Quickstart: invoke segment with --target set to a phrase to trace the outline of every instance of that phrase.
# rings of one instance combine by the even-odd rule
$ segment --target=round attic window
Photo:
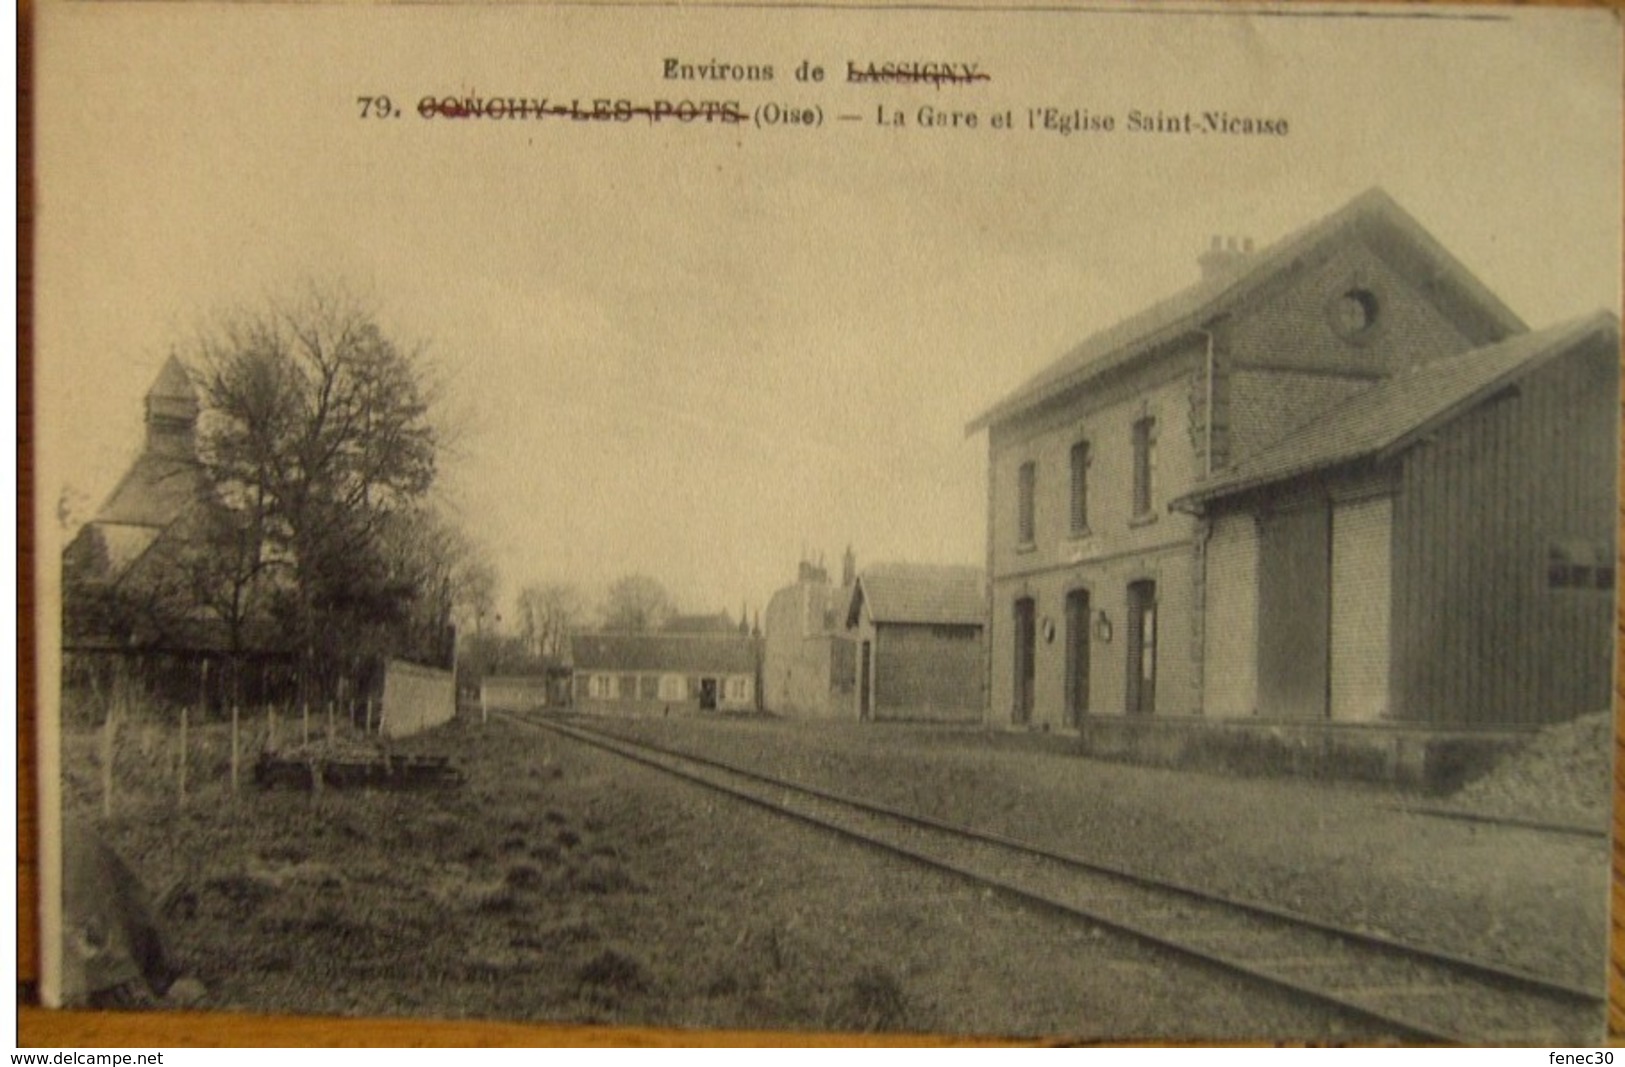
[[[1333,301],[1331,307],[1333,326],[1337,333],[1346,340],[1355,341],[1366,339],[1377,324],[1380,317],[1380,305],[1377,297],[1369,288],[1355,287],[1343,292]]]

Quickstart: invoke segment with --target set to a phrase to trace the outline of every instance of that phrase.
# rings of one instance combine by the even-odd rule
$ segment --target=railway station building
[[[987,721],[999,727],[1078,731],[1087,751],[1173,762],[1207,751],[1273,752],[1288,759],[1366,765],[1374,776],[1422,776],[1477,746],[1501,744],[1536,726],[1608,708],[1611,695],[1619,345],[1617,320],[1607,311],[1534,332],[1383,191],[1374,190],[1267,248],[1214,238],[1195,285],[1089,338],[974,420],[968,430],[989,435]]]

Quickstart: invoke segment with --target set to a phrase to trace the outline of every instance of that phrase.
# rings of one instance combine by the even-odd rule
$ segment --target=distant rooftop
[[[848,617],[851,622],[861,600],[867,603],[870,616],[876,623],[905,623],[951,625],[983,624],[986,609],[983,571],[977,567],[898,563],[876,565],[866,569],[858,576]]]

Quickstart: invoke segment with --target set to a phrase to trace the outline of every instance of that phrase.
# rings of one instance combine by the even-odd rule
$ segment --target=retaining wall
[[[450,720],[455,715],[455,688],[453,672],[431,668],[392,659],[386,665],[379,731],[384,736],[400,738],[417,733]]]

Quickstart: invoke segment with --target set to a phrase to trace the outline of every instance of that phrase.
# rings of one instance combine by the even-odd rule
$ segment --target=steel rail
[[[1420,805],[1387,805],[1387,810],[1413,815],[1468,822],[1484,825],[1514,829],[1537,833],[1592,838],[1607,841],[1610,833],[1608,828],[1525,819],[1515,817],[1441,807]]]
[[[1275,924],[1289,933],[1327,938],[1355,948],[1414,960],[1456,976],[1463,976],[1583,1006],[1602,1006],[1605,997],[1596,992],[1527,972],[1323,921],[1299,913],[1150,876],[1072,854],[1048,850],[1025,841],[948,822],[871,801],[851,797],[698,754],[671,749],[580,724],[503,715],[513,723],[545,729],[798,820],[995,889],[1026,902],[1109,928],[1177,953],[1311,999],[1382,1026],[1400,1036],[1461,1043],[1473,1042],[1472,1036],[1364,1003],[1315,983],[1295,979],[1217,950],[1205,948],[1148,926],[1075,905],[988,874],[751,793],[662,760],[680,761],[848,809],[1104,876],[1152,892],[1171,894]]]
[[[866,799],[852,797],[699,754],[667,748],[576,723],[574,729],[686,759],[778,787],[790,788],[828,801],[1026,853],[1161,890],[1182,894],[1205,903],[1215,903],[1273,920],[1294,924],[1351,942],[1407,954],[1548,995],[1569,997],[1578,1002],[1602,1005],[1606,999],[1603,993],[1544,975],[1462,955],[1439,947],[1405,940],[1336,923],[1267,903],[1233,896],[1159,876],[1150,875],[1081,855],[1048,849],[1017,838],[946,821]]]

